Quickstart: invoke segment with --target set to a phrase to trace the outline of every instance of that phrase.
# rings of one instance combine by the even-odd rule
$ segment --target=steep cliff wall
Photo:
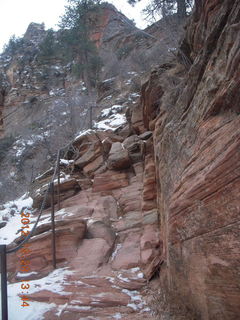
[[[145,127],[154,131],[153,138],[157,184],[158,207],[161,223],[161,236],[163,243],[162,257],[164,261],[160,272],[161,286],[169,288],[183,298],[184,302],[197,311],[199,319],[238,319],[240,309],[240,294],[239,259],[240,255],[239,204],[240,170],[239,136],[240,69],[239,65],[240,55],[240,1],[228,1],[209,0],[207,1],[196,1],[196,9],[188,24],[186,34],[181,46],[177,61],[161,66],[154,71],[142,90],[142,106]]]
[[[61,60],[48,58],[39,64],[38,58],[39,46],[46,33],[42,25],[31,24],[25,35],[28,44],[11,56],[2,55],[1,101],[3,116],[3,141],[9,149],[3,155],[0,169],[2,194],[13,197],[15,186],[18,193],[27,191],[27,182],[34,181],[29,188],[33,199],[25,199],[26,195],[15,201],[7,203],[0,207],[0,241],[14,248],[22,239],[19,230],[22,206],[29,206],[29,224],[26,228],[32,228],[52,176],[56,150],[69,142],[61,156],[60,188],[61,210],[56,211],[56,241],[58,270],[52,273],[51,230],[49,219],[50,197],[46,199],[46,207],[36,230],[29,242],[29,250],[24,251],[24,258],[28,260],[30,273],[24,274],[28,268],[21,268],[23,250],[8,255],[9,287],[10,318],[35,319],[35,314],[44,319],[77,319],[81,318],[98,319],[151,319],[152,315],[144,300],[147,281],[153,276],[161,261],[156,195],[156,180],[153,149],[152,133],[145,129],[139,113],[140,79],[152,63],[169,57],[168,46],[175,46],[164,32],[153,27],[154,36],[139,31],[122,15],[114,9],[108,9],[99,21],[99,32],[93,34],[104,62],[98,88],[94,88],[93,97],[86,93],[85,83],[71,74],[71,64],[63,64]],[[22,308],[18,308],[15,302],[22,294],[18,291],[19,283],[27,277],[29,281],[29,314]],[[94,130],[79,130],[89,126],[81,127],[78,122],[90,119],[86,116],[92,97],[97,104],[99,116],[94,124]],[[135,119],[136,123],[130,123],[131,113]],[[13,139],[8,137],[13,132]]]
[[[29,189],[34,178],[51,165],[58,148],[69,142],[82,130],[90,127],[90,117],[89,108],[94,104],[93,116],[94,120],[102,109],[116,104],[121,105],[126,109],[132,105],[138,96],[141,76],[153,64],[159,60],[159,49],[164,59],[168,52],[168,48],[173,46],[170,36],[160,32],[158,41],[156,41],[156,29],[153,36],[137,29],[132,22],[119,12],[112,5],[108,4],[96,16],[97,25],[93,28],[91,37],[96,43],[103,62],[103,66],[99,76],[98,86],[87,93],[86,83],[73,72],[75,60],[67,62],[56,54],[48,56],[41,57],[41,47],[48,33],[41,24],[31,23],[28,28],[23,38],[12,51],[3,53],[0,58],[0,128],[1,158],[0,179],[2,183],[0,187],[0,197],[1,201],[12,199]],[[57,42],[58,32],[51,35]]]
[[[98,103],[104,108],[93,131],[84,132],[72,142],[61,164],[61,210],[56,213],[57,245],[58,268],[69,267],[70,273],[63,284],[62,295],[44,287],[52,278],[43,278],[51,269],[49,209],[45,211],[35,236],[30,241],[31,252],[27,256],[35,273],[30,277],[43,279],[41,285],[32,294],[32,300],[48,302],[50,310],[44,317],[51,320],[57,318],[60,312],[61,319],[78,319],[80,315],[86,317],[136,319],[151,318],[150,310],[142,303],[147,281],[153,278],[164,293],[159,297],[157,308],[167,296],[167,310],[160,309],[160,319],[165,317],[164,312],[172,319],[188,319],[188,310],[194,319],[238,319],[240,308],[240,294],[239,259],[240,255],[239,204],[240,164],[239,143],[239,74],[240,5],[238,0],[208,0],[196,2],[196,8],[186,27],[186,33],[179,50],[174,50],[175,58],[169,58],[162,64],[154,69],[139,91],[139,77],[144,78],[133,52],[143,52],[156,41],[152,37],[139,41],[135,28],[124,37],[122,27],[116,34],[112,24],[123,20],[121,15],[114,16],[111,9],[101,21],[101,30],[111,29],[112,34],[101,32],[93,35],[105,60],[113,59],[109,65],[104,65],[101,82],[98,88]],[[13,104],[25,110],[22,104],[34,88],[26,86],[24,80],[19,88],[15,60],[7,62],[1,78],[0,107],[3,113]],[[65,100],[61,93],[62,81],[67,81],[64,91],[79,99],[84,91],[84,84],[74,80],[63,66],[53,64],[53,70],[46,80],[47,88],[42,94],[53,97],[46,109],[56,106],[55,113]],[[32,188],[33,206],[38,208],[53,172],[53,168],[36,179]],[[19,266],[19,253],[9,259],[9,269],[12,281],[21,281],[23,276],[18,274]],[[2,233],[15,218],[14,212],[3,221]],[[28,101],[25,105],[45,110],[43,104],[39,104],[38,100]],[[156,25],[151,28],[154,36],[165,37],[165,33],[156,31]],[[118,62],[121,70],[112,70],[118,56]],[[20,241],[16,230],[13,246]],[[171,42],[164,50],[164,58]],[[39,26],[39,36],[44,32]],[[50,302],[56,303],[51,310]],[[21,121],[27,121],[22,114]],[[24,79],[29,75],[23,72]],[[128,46],[135,40],[134,46]]]

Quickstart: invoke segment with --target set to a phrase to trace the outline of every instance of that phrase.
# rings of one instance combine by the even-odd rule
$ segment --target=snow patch
[[[25,307],[22,307],[22,302],[19,296],[16,295],[21,291],[19,283],[17,286],[11,285],[8,286],[8,304],[9,316],[9,320],[14,320],[18,319],[25,320],[36,320],[36,315],[38,316],[37,320],[44,320],[44,314],[52,309],[57,306],[53,303],[50,304],[44,303],[30,301],[29,306]]]
[[[52,97],[59,96],[65,96],[65,89],[63,88],[55,88],[57,89],[53,89],[49,91],[49,95]]]
[[[129,75],[133,75],[134,76],[138,75],[138,73],[133,71],[128,72]]]
[[[114,77],[107,79],[103,81],[102,82],[102,83],[106,83],[111,82],[116,78]]]
[[[74,141],[76,141],[80,138],[88,134],[96,133],[95,132],[95,130],[90,129],[86,130],[80,131],[74,139]]]
[[[64,309],[67,307],[68,303],[67,303],[63,305],[59,305],[58,308],[58,312],[55,314],[59,317],[60,317]]]
[[[34,293],[38,292],[42,290],[45,290],[62,295],[71,294],[70,292],[64,292],[64,284],[67,284],[66,277],[69,275],[73,274],[73,271],[71,271],[66,268],[61,268],[63,269],[57,269],[52,272],[47,276],[43,278],[37,280],[33,280],[28,282],[30,286],[29,293],[30,295]]]
[[[108,117],[113,114],[119,113],[119,112],[123,111],[124,107],[125,106],[119,105],[114,105],[110,108],[107,108],[101,111],[100,116],[101,118]]]
[[[115,114],[113,115],[112,115],[107,119],[101,121],[94,124],[94,128],[98,129],[107,130],[112,130],[116,129],[127,122],[125,115],[119,114]]]
[[[32,134],[31,139],[19,139],[14,143],[13,148],[15,151],[16,149],[16,156],[17,158],[21,157],[23,153],[28,146],[32,146],[38,141],[44,140],[43,139],[43,137],[39,135],[33,135]]]
[[[63,165],[69,166],[70,165],[74,163],[74,160],[70,160],[60,159],[60,164]]]
[[[111,261],[113,261],[117,255],[119,251],[122,247],[122,244],[117,244],[117,245],[113,253],[112,252],[112,256]]]
[[[15,238],[18,237],[18,233],[21,227],[21,218],[20,213],[24,207],[25,208],[32,209],[33,199],[26,194],[24,194],[24,195],[16,200],[7,202],[3,206],[4,209],[0,211],[0,216],[1,220],[6,219],[7,219],[8,222],[7,222],[6,226],[0,229],[0,243],[3,244],[9,244],[14,241]]]
[[[142,296],[138,293],[140,292],[133,290],[135,291],[126,290],[128,289],[123,289],[122,292],[128,295],[131,299],[131,301],[127,306],[131,308],[135,311],[143,309],[143,308],[146,304],[144,300],[143,302]]]
[[[32,275],[37,275],[38,273],[37,272],[23,273],[18,272],[16,276],[16,277],[27,278]]]
[[[122,274],[120,274],[116,277],[119,279],[124,282],[130,282],[130,280],[129,279],[122,276]]]
[[[24,308],[21,306],[22,302],[19,296],[22,291],[21,286],[21,282],[17,283],[8,285],[9,315],[9,320],[14,320],[18,319],[25,320],[36,320],[36,315],[38,315],[37,320],[43,320],[46,312],[56,307],[56,305],[52,303],[50,304],[38,302],[29,301],[29,306]],[[67,283],[65,280],[66,276],[71,274],[74,272],[68,270],[66,268],[62,269],[59,269],[52,272],[48,276],[38,280],[29,281],[30,289],[29,287],[28,295],[31,296],[31,294],[45,289],[59,294],[69,294],[63,292],[63,285]],[[58,306],[60,315],[62,311],[67,305]]]
[[[130,272],[134,273],[140,271],[140,268],[138,267],[133,268],[129,269]]]
[[[136,93],[132,93],[131,96],[131,97],[136,98],[140,97],[140,94]]]
[[[107,108],[101,111],[100,115],[98,118],[99,121],[95,122],[94,124],[94,128],[98,129],[107,130],[113,130],[126,123],[127,121],[125,115],[121,113],[124,111],[125,107],[121,105],[114,105],[110,108]]]

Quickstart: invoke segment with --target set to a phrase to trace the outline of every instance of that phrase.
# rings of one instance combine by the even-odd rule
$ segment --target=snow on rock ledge
[[[114,105],[110,108],[107,108],[101,111],[101,112],[98,118],[99,121],[94,123],[94,129],[110,130],[114,130],[116,129],[127,122],[125,115],[126,114],[121,114],[125,111],[125,107],[121,105]]]

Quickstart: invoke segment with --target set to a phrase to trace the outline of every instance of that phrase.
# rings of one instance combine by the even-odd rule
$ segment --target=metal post
[[[1,314],[2,320],[8,320],[8,312],[7,293],[7,274],[6,255],[6,245],[0,245],[0,258],[1,276]]]
[[[54,184],[52,181],[51,186],[51,216],[52,234],[52,254],[53,268],[56,269],[56,245],[55,228],[55,221],[54,200]]]
[[[58,210],[60,210],[60,150],[58,151],[57,166],[57,178],[58,180],[57,185],[57,189],[58,205]]]
[[[89,126],[91,130],[93,126],[93,125],[92,121],[93,122],[92,112],[92,108],[93,108],[91,104],[90,108],[89,113],[90,111],[90,122]]]

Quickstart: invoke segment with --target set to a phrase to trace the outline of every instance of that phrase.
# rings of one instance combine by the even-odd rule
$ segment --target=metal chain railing
[[[39,221],[42,215],[42,213],[45,207],[48,194],[49,194],[50,188],[50,183],[47,189],[43,200],[42,203],[40,210],[40,212],[36,221],[31,231],[25,239],[16,247],[12,249],[7,249],[7,254],[10,253],[16,252],[29,240],[34,233],[37,227]]]
[[[30,232],[23,241],[14,248],[8,249],[6,251],[7,254],[16,252],[23,247],[24,244],[28,242],[30,238],[34,235],[35,232],[43,212],[45,208],[48,197],[51,196],[51,206],[52,210],[51,213],[52,227],[53,231],[55,230],[54,215],[54,191],[55,193],[54,186],[56,177],[57,175],[57,198],[58,210],[60,210],[60,162],[61,152],[65,150],[64,157],[67,155],[68,151],[72,146],[73,148],[73,142],[70,142],[62,148],[59,149],[57,155],[56,164],[55,162],[54,172],[50,182],[47,189],[46,189],[44,197],[41,205],[39,214],[35,223],[31,231]],[[56,255],[55,236],[55,232],[53,232],[53,240],[52,244],[53,250],[53,265],[55,269],[56,267]],[[81,127],[80,132],[84,130],[85,125],[88,118],[88,111],[87,111],[83,122]],[[90,119],[90,122],[92,122],[92,119]],[[90,118],[91,116],[91,111],[90,113]],[[88,108],[91,109],[92,107]]]
[[[60,155],[62,150],[64,150],[64,148],[60,149],[59,148],[53,175],[51,181],[48,186],[47,191],[46,189],[45,194],[40,208],[40,212],[36,221],[31,231],[23,241],[16,247],[12,249],[7,249],[6,253],[8,254],[9,253],[17,252],[24,244],[28,242],[28,241],[33,235],[36,229],[41,217],[46,205],[47,200],[48,196],[54,192],[54,188],[53,187],[56,176],[57,174],[58,176],[58,185],[57,189],[58,195],[58,208],[60,205],[60,187],[59,189],[60,181]]]
[[[64,151],[64,159],[72,147],[74,153],[75,148],[72,141],[64,147],[58,150],[57,157],[52,178],[45,192],[37,219],[32,229],[23,241],[14,248],[7,249],[7,245],[0,245],[0,280],[1,284],[0,293],[0,316],[2,320],[8,320],[8,313],[7,290],[7,254],[16,252],[23,247],[23,245],[27,243],[34,234],[44,210],[50,193],[51,196],[51,218],[52,240],[52,259],[53,267],[55,270],[57,265],[56,252],[56,244],[55,221],[55,198],[54,196],[55,192],[54,188],[56,176],[57,176],[57,198],[58,210],[60,210],[60,164],[61,152]],[[81,132],[84,130],[88,116],[88,110],[81,126],[80,131]],[[92,129],[92,107],[90,107],[89,112],[90,122],[88,126]],[[23,209],[20,211],[23,212]]]

